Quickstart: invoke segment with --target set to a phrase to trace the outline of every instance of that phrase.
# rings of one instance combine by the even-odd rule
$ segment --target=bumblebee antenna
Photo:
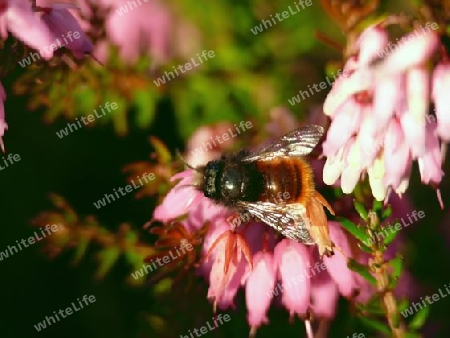
[[[178,149],[176,149],[176,154],[187,167],[193,170],[198,171],[197,169],[192,166],[188,163],[187,162],[184,157],[183,157]]]

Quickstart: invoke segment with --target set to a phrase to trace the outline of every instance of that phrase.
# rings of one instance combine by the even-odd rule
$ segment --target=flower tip
[[[443,202],[441,192],[439,188],[437,189],[436,190],[437,198],[440,206],[442,211],[443,210],[444,210],[445,207]]]
[[[256,336],[257,328],[256,326],[251,326],[251,328],[249,334],[249,338],[254,338]]]

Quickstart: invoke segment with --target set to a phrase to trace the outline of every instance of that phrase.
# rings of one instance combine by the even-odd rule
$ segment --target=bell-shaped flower
[[[55,41],[52,43],[58,42],[71,51],[76,58],[81,58],[93,51],[93,44],[86,35],[79,22],[68,9],[79,9],[75,6],[70,4],[53,4],[47,12],[42,15],[42,19],[48,27],[54,37]]]
[[[253,331],[260,326],[268,323],[267,314],[272,298],[271,296],[274,289],[275,283],[277,277],[276,272],[276,268],[272,254],[267,252],[261,251],[256,254],[253,260],[254,266],[247,279],[245,287],[245,291],[246,303],[248,311],[247,320]]]
[[[53,51],[47,49],[53,42],[53,38],[51,33],[45,24],[32,10],[31,2],[27,0],[1,0],[0,19],[0,34],[4,40],[5,39],[9,31],[17,38],[30,47],[40,51],[41,56],[46,59],[50,59],[53,55]]]
[[[300,283],[296,286],[292,287],[293,283],[301,276],[303,276],[303,272],[309,268],[311,261],[310,255],[306,246],[288,239],[282,239],[276,246],[274,252],[275,263],[276,263],[280,279],[284,288],[282,296],[282,303],[290,313],[291,318],[296,314],[303,316],[305,315],[310,305],[310,284],[311,282],[309,278]]]

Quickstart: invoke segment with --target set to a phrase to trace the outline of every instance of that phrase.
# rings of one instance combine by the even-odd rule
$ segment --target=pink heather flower
[[[195,167],[200,165],[204,165],[208,162],[219,157],[226,150],[231,148],[234,140],[229,138],[226,142],[222,137],[224,133],[229,135],[229,129],[235,130],[232,124],[228,122],[223,122],[212,125],[198,128],[188,140],[186,150],[186,162]]]
[[[437,130],[438,136],[446,142],[450,142],[450,97],[448,94],[448,88],[450,88],[450,63],[439,63],[433,72],[432,89],[432,96],[435,106],[435,111],[438,124]]]
[[[35,14],[32,9],[31,2],[27,0],[0,0],[0,34],[4,40],[8,35],[7,31],[9,31],[16,37],[30,47],[39,50],[52,44],[52,35],[44,23]],[[50,59],[54,53],[51,50],[47,52],[42,51],[41,54],[45,59]]]
[[[438,185],[441,181],[444,174],[442,170],[442,163],[443,157],[441,153],[441,148],[438,140],[435,135],[437,126],[436,122],[430,121],[426,126],[426,148],[427,150],[424,155],[418,158],[419,169],[422,181],[425,184],[431,184]]]
[[[214,262],[211,269],[209,280],[210,284],[207,297],[212,300],[221,308],[225,308],[232,304],[233,299],[237,291],[238,286],[242,283],[245,276],[246,264],[249,264],[252,268],[252,258],[250,250],[245,239],[241,234],[228,230],[220,235],[208,250],[205,259],[208,260],[210,254],[213,250],[217,250],[218,254],[216,254]]]
[[[106,22],[106,31],[108,38],[111,42],[119,47],[121,57],[130,62],[135,62],[141,54],[147,54],[151,56],[154,62],[159,64],[164,62],[170,55],[171,51],[171,41],[172,27],[174,20],[171,13],[165,3],[157,0],[141,1],[142,4],[137,7],[128,4],[131,2],[124,0],[103,0],[102,2],[105,7],[112,8]]]
[[[381,27],[377,24],[375,24],[367,28],[359,37],[356,43],[357,48],[360,50],[359,57],[359,62],[366,65],[370,64],[374,59],[378,58],[378,54],[380,50],[385,48],[388,44],[389,40],[386,30]]]
[[[385,186],[392,186],[395,191],[404,193],[409,183],[409,178],[412,166],[412,160],[411,153],[407,144],[405,141],[405,136],[398,119],[392,119],[389,125],[385,136],[384,159],[384,167],[385,175],[384,182]],[[392,165],[393,162],[397,165]]]
[[[377,78],[383,78],[392,74],[398,74],[403,73],[409,69],[422,65],[429,59],[439,46],[439,38],[437,34],[429,30],[429,32],[416,34],[412,33],[407,35],[401,39],[402,44],[396,47],[395,51],[386,57],[384,61],[377,70]],[[402,41],[406,39],[406,43]]]
[[[153,219],[158,221],[165,222],[172,220],[187,213],[191,206],[198,204],[201,199],[206,199],[202,193],[193,187],[185,187],[182,185],[192,185],[194,170],[186,170],[171,177],[171,182],[181,178],[182,180],[171,190],[169,192],[162,203],[155,209]]]
[[[314,315],[320,318],[324,318],[331,319],[335,317],[339,295],[338,287],[334,281],[326,271],[322,271],[311,278],[311,307]]]
[[[413,160],[426,161],[428,166],[421,165],[422,183],[433,182],[436,186],[441,180],[442,176],[440,167],[442,160],[437,156],[440,143],[438,136],[447,134],[438,126],[439,133],[431,131],[427,115],[430,98],[430,75],[426,63],[439,46],[439,38],[432,31],[411,35],[411,40],[404,42],[377,64],[372,63],[380,55],[386,55],[387,35],[386,29],[376,25],[369,28],[362,33],[356,44],[359,49],[358,55],[351,57],[344,68],[350,72],[350,76],[338,78],[324,103],[324,113],[333,119],[323,145],[323,154],[327,156],[323,177],[325,183],[334,184],[340,177],[343,193],[351,193],[365,172],[369,177],[369,182],[375,199],[384,200],[391,188],[399,195],[407,190]],[[436,68],[433,79],[433,100],[439,105],[442,126],[446,126],[450,120],[441,113],[447,105],[445,99],[444,68]],[[435,151],[433,156],[429,154],[429,144]]]
[[[68,9],[80,9],[72,4],[60,4],[54,4],[42,15],[42,19],[48,27],[54,38],[52,43],[57,47],[60,46],[55,43],[58,41],[66,48],[72,51],[75,57],[80,58],[84,57],[86,54],[90,54],[93,49],[93,45],[84,32],[78,21]]]
[[[276,274],[276,269],[273,256],[271,253],[261,251],[254,256],[254,265],[253,269],[250,273],[246,282],[245,289],[246,303],[248,311],[247,320],[253,331],[260,326],[268,323],[267,314],[272,299],[270,296],[273,291],[277,277]]]
[[[281,281],[286,288],[283,293],[282,298],[282,303],[287,309],[292,317],[296,314],[301,315],[305,315],[310,305],[310,279],[306,278],[303,283],[299,283],[299,285],[294,287],[286,287],[292,283],[302,274],[304,270],[308,270],[311,265],[310,255],[305,245],[296,242],[288,239],[282,239],[276,246],[274,252],[274,256],[279,275]]]
[[[4,144],[2,138],[3,137],[5,132],[8,128],[8,126],[5,120],[5,115],[4,102],[6,99],[6,93],[2,84],[0,83],[0,133],[0,146],[3,152],[5,151],[4,146]]]
[[[337,285],[340,293],[346,297],[350,297],[358,288],[358,284],[355,272],[351,271],[347,266],[347,257],[353,257],[351,248],[345,233],[340,224],[332,221],[329,221],[330,236],[337,247],[341,249],[346,256],[345,258],[340,251],[335,250],[335,255],[328,257],[322,257],[327,267],[328,272]]]

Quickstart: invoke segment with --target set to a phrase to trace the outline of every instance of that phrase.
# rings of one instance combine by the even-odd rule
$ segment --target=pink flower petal
[[[329,226],[330,236],[332,240],[341,250],[335,250],[335,254],[330,257],[324,256],[323,259],[327,267],[327,270],[331,277],[336,283],[341,294],[349,298],[357,287],[357,283],[354,272],[347,267],[347,258],[342,256],[341,249],[347,257],[353,257],[352,256],[351,248],[346,236],[339,223],[331,221],[328,221]]]
[[[205,198],[202,192],[199,191],[193,187],[182,187],[182,185],[188,185],[192,183],[194,172],[193,170],[187,170],[176,175],[176,177],[184,177],[167,195],[161,204],[155,209],[153,218],[162,222],[166,222],[174,219],[188,212],[191,206],[195,205]]]
[[[5,19],[8,30],[19,39],[29,46],[37,50],[41,50],[40,53],[46,59],[50,59],[54,53],[50,49],[44,50],[44,48],[48,48],[54,42],[51,33],[43,22],[36,16],[31,7],[31,3],[25,0],[16,0],[14,1],[9,1],[7,10],[3,15],[3,19],[0,15],[0,20]]]
[[[450,140],[450,95],[448,95],[448,90],[450,87],[450,64],[446,63],[442,63],[437,65],[433,72],[432,89],[432,95],[435,105],[435,110],[438,124],[437,125],[437,133],[444,141],[449,142]]]
[[[248,312],[247,318],[250,326],[255,328],[268,323],[267,312],[270,306],[272,298],[272,292],[274,288],[276,279],[276,270],[273,256],[269,253],[260,251],[254,257],[254,266],[246,282],[245,291],[246,301]]]
[[[300,283],[299,280],[310,267],[310,255],[305,245],[293,241],[288,239],[284,239],[276,245],[274,252],[275,261],[278,268],[280,278],[284,288],[282,296],[282,302],[289,312],[292,317],[294,314],[305,315],[310,305],[310,279],[308,278]],[[294,284],[298,283],[298,286]]]
[[[433,32],[421,33],[417,31],[402,38],[401,43],[398,43],[396,50],[387,57],[385,59],[378,67],[376,76],[379,79],[396,74],[404,73],[407,69],[424,64],[436,50],[440,42],[439,37]]]
[[[426,126],[426,147],[427,151],[424,155],[418,158],[419,169],[422,181],[425,184],[433,183],[437,185],[440,183],[444,174],[442,170],[442,158],[440,146],[439,142],[436,135],[436,129],[437,127],[436,122],[430,121]]]

